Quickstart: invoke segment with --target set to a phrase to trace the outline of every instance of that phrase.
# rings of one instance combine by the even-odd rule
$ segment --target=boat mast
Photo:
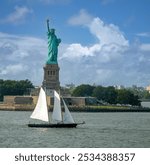
[[[63,123],[64,118],[63,117],[63,113],[62,108],[61,106],[61,111],[62,121]],[[61,98],[61,100],[62,100],[62,99]]]
[[[60,88],[59,91],[60,101],[60,105],[62,100],[63,99],[61,95],[60,94]],[[61,111],[62,121],[63,123],[63,114],[62,107],[61,105]]]

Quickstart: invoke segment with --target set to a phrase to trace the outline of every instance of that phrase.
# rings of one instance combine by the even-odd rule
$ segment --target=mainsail
[[[52,121],[56,122],[54,121],[61,122],[62,121],[62,117],[61,106],[60,98],[59,94],[55,91],[54,92],[54,106],[52,116]]]
[[[64,100],[65,99],[62,99],[63,101],[64,106],[65,110],[65,112],[63,118],[63,122],[66,123],[75,123],[68,108]]]
[[[49,121],[48,114],[47,104],[46,99],[46,95],[44,90],[43,89],[42,87],[40,90],[38,101],[36,106],[31,116],[30,117],[30,118],[39,119],[37,120],[47,121],[48,122]]]

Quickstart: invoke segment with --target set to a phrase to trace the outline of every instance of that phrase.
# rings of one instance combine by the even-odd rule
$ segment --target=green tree
[[[140,105],[140,101],[138,96],[133,94],[130,90],[124,89],[120,89],[122,90],[118,90],[117,101],[117,103],[123,104],[138,105],[139,106]]]
[[[104,89],[106,90],[105,93],[105,101],[111,104],[116,104],[117,96],[117,92],[115,88],[111,86],[108,87]]]
[[[105,88],[101,86],[99,86],[95,87],[95,89],[93,91],[93,92],[92,96],[98,98],[96,99],[105,101]]]
[[[136,95],[141,99],[143,99],[148,96],[148,92],[147,94],[148,91],[144,90],[146,89],[142,87],[136,87],[138,86],[134,85],[133,86],[126,89],[130,90],[134,95]]]
[[[28,91],[29,93],[29,89],[34,88],[34,87],[30,81],[26,79],[27,80],[22,80],[18,81],[14,80],[0,80],[0,98],[1,102],[3,100],[3,96],[6,95],[23,95],[27,93]]]
[[[83,97],[88,96],[92,96],[93,90],[95,87],[92,86],[87,84],[83,84],[81,85],[76,87],[73,91],[72,95],[75,96],[82,96]]]
[[[3,99],[2,88],[4,82],[1,78],[0,81],[0,101],[4,100]]]
[[[150,99],[150,93],[149,92],[145,90],[143,93],[143,99]]]
[[[116,103],[123,104],[138,105],[139,107],[140,103],[139,96],[129,89],[116,89],[112,86],[105,87],[101,86],[93,86],[85,84],[82,84],[74,89],[72,95],[75,96],[91,96],[95,97],[99,100],[101,100],[110,104],[118,104]],[[148,93],[147,92],[147,97],[149,97]],[[140,87],[139,89],[141,90]],[[146,95],[145,96],[146,98]]]
[[[116,103],[117,93],[116,89],[115,88],[111,86],[107,87],[97,86],[93,91],[93,95],[91,95],[95,97],[99,100],[102,100],[106,102],[111,104],[115,104]]]

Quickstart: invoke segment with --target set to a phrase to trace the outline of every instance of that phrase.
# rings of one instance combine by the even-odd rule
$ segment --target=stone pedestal
[[[53,96],[53,91],[56,90],[58,92],[60,88],[59,75],[59,69],[60,69],[58,65],[59,64],[47,64],[43,67],[44,71],[44,74],[43,87],[45,90],[47,95],[52,96]]]

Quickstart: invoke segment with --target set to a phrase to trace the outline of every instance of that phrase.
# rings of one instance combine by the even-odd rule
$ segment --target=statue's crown
[[[51,32],[55,32],[55,28],[54,30],[52,27]]]

